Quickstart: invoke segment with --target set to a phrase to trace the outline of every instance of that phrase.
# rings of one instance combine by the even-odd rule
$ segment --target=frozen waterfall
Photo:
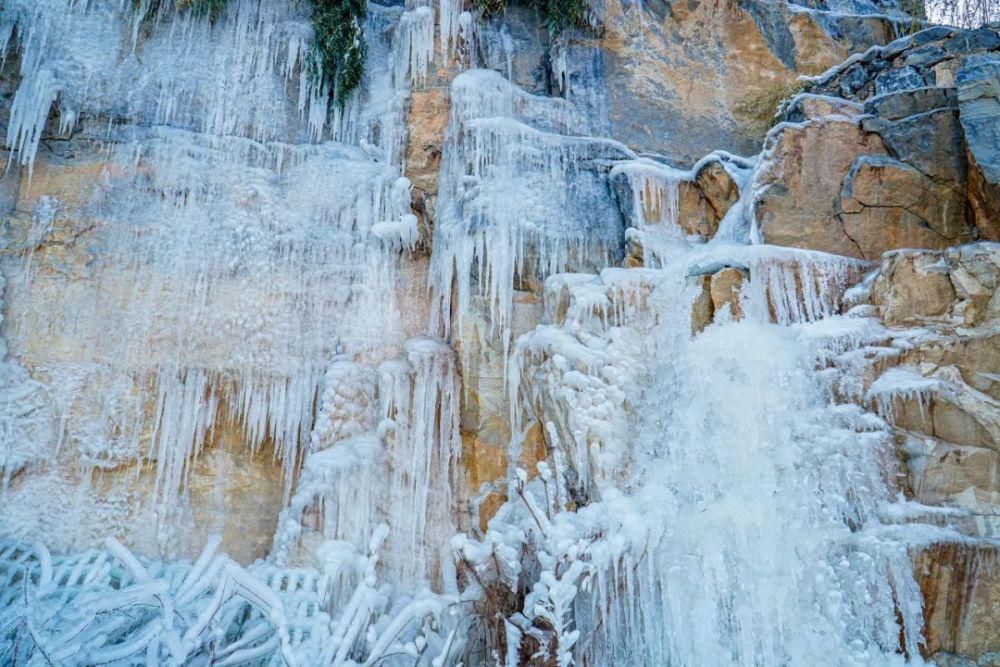
[[[9,72],[5,186],[19,194],[4,238],[0,402],[0,664],[201,665],[643,665],[873,665],[921,663],[922,603],[903,536],[882,518],[895,499],[890,429],[882,418],[840,399],[820,367],[826,353],[860,331],[840,316],[845,290],[871,268],[863,261],[747,243],[741,232],[697,240],[677,224],[678,187],[694,174],[599,135],[607,123],[574,101],[601,83],[559,77],[559,97],[526,92],[510,80],[510,35],[451,0],[367,6],[367,76],[345,107],[336,109],[306,73],[312,32],[307,6],[294,0],[233,0],[216,21],[165,11],[142,23],[124,0],[7,0],[0,7],[0,46]],[[460,362],[477,345],[498,348],[499,413],[508,421],[505,488],[469,489],[463,391],[473,372]],[[433,226],[412,204],[405,154],[411,94],[439,76],[438,66],[466,69],[452,80]],[[691,335],[699,278],[723,267],[747,274],[745,286],[705,330]],[[266,532],[264,551],[238,562],[225,552],[234,533]],[[485,531],[478,530],[470,503],[491,491],[505,497]],[[744,188],[755,162],[721,153],[711,156]],[[521,465],[532,428],[543,444],[544,460]],[[537,303],[540,321],[519,329],[518,303]],[[643,267],[629,265],[628,248],[642,242]],[[483,322],[476,340],[462,339],[465,321]],[[499,43],[507,60],[491,62],[487,45]]]

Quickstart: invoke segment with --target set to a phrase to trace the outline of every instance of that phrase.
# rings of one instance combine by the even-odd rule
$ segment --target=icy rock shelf
[[[440,61],[475,65],[483,26],[453,0],[371,8],[365,30],[370,60],[364,84],[343,109],[329,109],[326,94],[302,73],[312,35],[308,15],[293,1],[235,0],[217,23],[163,15],[148,36],[117,0],[7,0],[0,11],[0,49],[18,73],[7,131],[9,170],[36,179],[55,167],[40,149],[50,137],[80,131],[72,146],[94,170],[71,200],[41,195],[23,215],[5,264],[1,428],[0,664],[399,665],[519,664],[525,650],[557,665],[875,665],[919,663],[923,617],[907,548],[951,534],[946,530],[896,531],[910,507],[896,502],[886,481],[892,397],[932,391],[901,371],[866,390],[880,414],[837,402],[833,384],[818,368],[886,338],[871,318],[844,316],[847,289],[872,268],[867,263],[821,253],[760,245],[753,218],[753,178],[760,161],[717,152],[685,171],[598,136],[601,123],[573,102],[563,49],[553,58],[565,99],[527,94],[497,71],[472,68],[453,79],[429,264],[430,314],[413,330],[400,289],[421,234],[404,168],[407,98]],[[243,568],[221,552],[215,536],[195,560],[145,558],[112,538],[147,523],[166,552],[187,526],[193,470],[218,432],[238,433],[240,465],[262,456],[281,469],[282,503],[267,557]],[[511,429],[506,501],[481,535],[468,528],[462,474],[460,339],[463,321],[486,319],[485,337],[499,342]],[[693,238],[678,226],[678,187],[711,161],[719,164],[742,192],[713,239]],[[747,274],[738,302],[696,337],[690,335],[698,279],[723,267]],[[43,267],[55,228],[86,220],[87,252],[64,262],[74,281]],[[515,286],[542,294],[542,323],[515,337]],[[517,464],[533,425],[544,431],[548,457],[529,471]],[[642,241],[644,268],[622,268],[628,243]],[[60,465],[80,472],[68,490]],[[31,487],[18,473],[46,469]],[[610,184],[624,178],[627,207]]]

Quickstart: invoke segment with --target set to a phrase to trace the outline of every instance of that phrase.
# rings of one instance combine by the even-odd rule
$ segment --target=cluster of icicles
[[[919,659],[920,601],[904,545],[889,538],[876,516],[889,499],[878,460],[889,439],[884,422],[858,408],[835,405],[800,331],[835,319],[844,290],[864,267],[845,259],[754,245],[749,197],[743,197],[712,243],[694,243],[677,226],[677,185],[692,175],[640,157],[618,142],[593,137],[600,125],[568,100],[530,96],[493,71],[473,69],[454,79],[429,276],[435,304],[427,332],[455,339],[465,318],[483,317],[502,346],[513,429],[510,459],[517,463],[528,430],[539,421],[550,455],[532,471],[512,466],[506,502],[483,535],[458,534],[459,374],[451,345],[404,330],[396,291],[401,261],[419,240],[402,169],[406,97],[437,57],[475,64],[476,25],[457,2],[369,9],[369,70],[363,90],[340,111],[298,73],[309,43],[308,22],[290,1],[237,0],[215,26],[182,14],[145,36],[116,0],[8,0],[0,14],[2,48],[21,68],[6,141],[29,173],[53,106],[62,130],[79,125],[103,142],[108,166],[76,215],[107,221],[99,237],[104,258],[90,278],[126,301],[107,304],[101,292],[45,293],[31,256],[61,213],[62,202],[42,197],[4,297],[19,316],[6,323],[11,353],[30,349],[31,326],[78,341],[87,363],[39,367],[50,386],[32,379],[12,357],[0,369],[6,400],[0,455],[5,485],[16,472],[69,455],[87,471],[130,463],[156,470],[151,515],[165,522],[222,407],[241,423],[250,451],[271,444],[286,470],[285,502],[270,557],[244,569],[219,552],[214,539],[194,563],[146,561],[111,539],[88,551],[53,557],[9,502],[0,512],[0,528],[15,539],[0,550],[0,664],[409,665],[495,664],[689,665],[874,664]],[[692,275],[724,265],[748,271],[739,323],[723,315],[701,335],[691,338]],[[514,285],[544,280],[545,324],[514,340]],[[72,408],[95,385],[107,393],[105,407],[83,424]],[[646,268],[618,269],[626,243],[643,237]],[[718,155],[746,193],[755,162]],[[624,175],[633,195],[619,202],[607,183]],[[296,568],[304,550],[320,568]]]

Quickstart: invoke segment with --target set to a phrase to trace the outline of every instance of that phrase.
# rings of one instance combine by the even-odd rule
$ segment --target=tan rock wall
[[[858,121],[833,117],[784,127],[770,138],[765,165],[757,175],[756,182],[764,190],[755,203],[756,216],[762,234],[767,243],[803,248],[809,248],[852,257],[870,258],[844,228],[838,217],[836,204],[841,192],[843,179],[858,156],[884,152],[884,145],[878,136],[864,131]]]
[[[953,544],[936,544],[920,551],[915,559],[915,572],[925,600],[926,636],[926,654],[931,655],[941,652],[970,656],[976,656],[999,649],[996,629],[1000,625],[1000,555],[996,547]]]

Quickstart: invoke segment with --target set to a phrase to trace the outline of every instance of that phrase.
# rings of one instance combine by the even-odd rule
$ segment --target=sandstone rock
[[[493,518],[503,505],[508,500],[506,495],[497,491],[491,491],[479,502],[474,511],[478,520],[476,524],[481,533],[485,533],[488,528],[489,521]]]
[[[926,87],[882,95],[867,100],[864,104],[864,113],[878,116],[883,119],[893,121],[940,108],[955,108],[957,104],[957,92],[953,88],[931,87]]]
[[[962,302],[964,324],[971,326],[979,325],[985,321],[1000,319],[1000,243],[981,242],[947,249],[944,256],[950,267],[950,277],[955,288],[957,296]]]
[[[694,180],[680,183],[678,187],[678,224],[686,233],[700,236],[707,239],[713,238],[720,222],[728,210],[739,199],[739,187],[720,162],[712,160],[706,163],[697,173]]]
[[[958,445],[987,449],[1000,452],[1000,402],[965,384],[958,369],[950,366],[932,369],[921,369],[923,377],[930,379],[929,386],[919,392],[909,391],[896,394],[892,402],[890,418],[896,427],[923,434]]]
[[[873,289],[873,301],[879,307],[883,321],[889,326],[918,322],[933,318],[943,318],[950,310],[956,298],[955,290],[948,275],[948,267],[940,252],[896,251],[884,255],[880,274]]]
[[[739,188],[729,172],[717,161],[710,161],[696,174],[695,183],[701,195],[711,208],[717,225],[740,196]]]
[[[716,320],[724,310],[728,314],[725,316],[735,320],[743,318],[742,307],[740,303],[741,290],[748,278],[747,269],[727,266],[713,272],[690,277],[698,286],[698,292],[692,304],[691,324],[692,334],[699,333]]]
[[[1000,352],[997,312],[994,301],[1000,279],[1000,245],[984,242],[936,251],[901,251],[886,253],[880,273],[873,283],[871,297],[889,326],[905,324],[925,327],[917,337],[906,333],[896,361],[926,379],[922,390],[900,388],[892,402],[891,419],[898,428],[925,434],[949,445],[924,450],[919,474],[933,475],[927,497],[940,501],[943,495],[961,493],[961,489],[940,490],[956,480],[969,479],[971,474],[962,469],[965,459],[970,459],[978,474],[984,471],[980,463],[992,460],[992,453],[1000,452]],[[971,490],[972,497],[988,503],[996,502],[991,483]],[[972,450],[952,451],[949,447],[968,447]],[[914,481],[915,488],[925,482]]]
[[[964,193],[934,181],[910,165],[882,155],[866,155],[856,158],[845,179],[839,205],[842,212],[839,216],[845,232],[858,246],[864,257],[876,258],[886,251],[898,248],[942,248],[973,240],[971,227],[966,223]]]
[[[805,93],[800,93],[791,99],[786,106],[783,116],[784,122],[798,123],[808,120],[814,120],[833,115],[856,117],[866,112],[861,104],[853,101],[835,97]]]
[[[485,533],[489,522],[508,499],[505,481],[509,478],[509,440],[501,447],[477,438],[476,434],[463,431],[463,456],[470,455],[474,459],[462,461],[468,473],[473,496],[471,512],[475,525],[481,533]],[[538,464],[548,460],[548,448],[541,425],[537,422],[532,422],[520,443],[516,466],[526,472],[529,480],[538,476]]]
[[[626,233],[626,256],[622,264],[627,268],[642,268],[645,264],[645,250],[641,235],[633,233],[630,234]]]
[[[986,27],[972,32],[944,26],[932,26],[916,33],[899,38],[884,46],[871,49],[861,57],[851,58],[815,79],[811,92],[827,95],[836,95],[855,100],[863,100],[886,93],[935,85],[949,87],[954,87],[954,75],[964,57],[971,53],[997,51],[996,44],[1000,37],[996,28]]]
[[[962,655],[974,660],[986,654],[1000,651],[1000,635],[995,631],[1000,625],[1000,548],[990,543],[976,544],[937,543],[922,548],[915,554],[914,563],[915,573],[925,601],[925,649],[927,656],[942,652]]]
[[[711,284],[712,276],[709,274],[695,276],[691,279],[697,284],[697,295],[692,303],[691,324],[691,328],[692,336],[702,331],[712,322],[714,315],[714,306],[711,293]]]
[[[813,15],[806,12],[792,14],[783,20],[787,22],[787,29],[792,38],[794,53],[794,68],[804,74],[813,74],[821,72],[829,68],[831,62],[841,61],[854,50],[851,38],[843,39],[844,35],[853,35],[874,29],[878,33],[870,35],[876,44],[886,38],[879,25],[874,21],[863,19],[855,23],[845,17],[832,20],[826,15]],[[784,61],[792,60],[786,56]]]
[[[721,218],[695,182],[684,181],[678,185],[678,224],[685,233],[700,236],[707,239],[714,235],[718,227],[718,223]],[[657,220],[661,211],[649,211],[650,217]]]
[[[866,100],[863,127],[880,135],[890,156],[912,166],[942,187],[957,191],[967,202],[969,224],[982,239],[1000,239],[1000,166],[1000,130],[996,119],[1000,114],[997,91],[1000,87],[1000,33],[995,26],[965,31],[937,26],[898,40],[828,72],[817,80],[812,93],[839,94],[854,100]],[[918,221],[899,211],[889,213],[887,224],[911,227]]]
[[[901,352],[899,359],[900,364],[917,366],[921,364],[928,364],[934,367],[951,366],[957,368],[965,384],[995,399],[1000,399],[1000,332],[988,330],[984,333],[974,333],[962,335],[928,335],[921,337],[917,344]]]
[[[907,322],[918,323],[932,320],[966,326],[976,326],[995,321],[1000,315],[1000,297],[997,292],[1000,281],[1000,243],[980,242],[950,248],[944,251],[899,251],[886,254],[872,292],[873,303],[879,307],[884,321],[891,326]]]
[[[910,434],[904,447],[909,457],[908,465],[910,485],[917,500],[926,505],[958,505],[967,506],[972,503],[972,510],[981,506],[1000,505],[1000,452],[984,448],[957,445]]]
[[[192,555],[213,534],[222,535],[224,550],[239,563],[246,564],[269,555],[279,513],[284,506],[283,494],[284,484],[281,466],[270,451],[263,450],[252,456],[237,446],[243,442],[242,433],[234,433],[228,449],[213,447],[201,453],[192,469],[189,481],[189,494],[195,525],[185,540]]]
[[[747,278],[746,271],[731,267],[727,267],[712,275],[710,283],[710,293],[714,311],[718,313],[724,309],[728,309],[729,316],[736,320],[741,319],[743,314],[740,302],[740,295],[742,287]]]
[[[892,156],[909,164],[928,176],[945,184],[953,184],[960,192],[965,190],[967,164],[965,156],[963,135],[956,108],[943,108],[920,113],[892,121],[877,117],[863,119],[863,126],[868,131],[878,133]]]
[[[931,376],[948,380],[947,389],[936,396],[932,406],[933,432],[936,437],[955,443],[977,447],[991,448],[995,451],[1000,451],[1000,403],[966,385],[962,379],[959,370],[953,367],[944,367],[934,371]]]
[[[762,236],[767,243],[819,250],[836,254],[865,258],[865,254],[845,231],[837,215],[837,204],[843,179],[858,156],[884,152],[884,147],[878,136],[867,133],[855,122],[835,117],[793,125],[784,126],[769,138],[763,165],[757,175],[754,187],[760,192],[755,201],[756,216]]]
[[[37,207],[41,197],[57,197],[62,211],[80,213],[87,203],[91,192],[97,187],[105,171],[112,169],[108,162],[95,154],[76,154],[72,160],[62,159],[57,156],[49,156],[36,161],[29,179],[26,167],[20,183],[21,187],[17,197],[16,210],[22,214],[30,215]]]
[[[269,554],[279,512],[283,507],[284,480],[282,466],[267,442],[255,453],[247,451],[243,425],[221,413],[205,447],[191,462],[184,490],[169,507],[152,503],[157,484],[155,464],[123,457],[118,459],[102,458],[103,466],[84,459],[75,442],[66,442],[55,462],[29,470],[14,479],[0,509],[0,520],[6,534],[27,539],[16,532],[30,525],[22,515],[26,512],[43,523],[31,529],[44,531],[47,543],[55,550],[82,550],[101,546],[111,526],[118,538],[140,554],[164,559],[193,558],[200,553],[209,535],[220,534],[225,552],[244,565]],[[45,525],[54,518],[64,521],[66,525]],[[82,420],[86,415],[72,414],[69,422]],[[143,451],[148,453],[147,440],[143,442]]]
[[[761,140],[759,122],[734,111],[749,100],[761,100],[760,116],[770,117],[784,93],[767,105],[773,91],[788,90],[799,73],[817,74],[843,60],[849,53],[862,51],[872,44],[888,42],[892,32],[888,22],[880,17],[797,11],[791,6],[757,0],[736,4],[697,3],[649,4],[644,6],[656,16],[644,16],[642,7],[613,0],[605,4],[605,31],[599,43],[604,52],[604,71],[610,96],[608,103],[612,135],[638,150],[656,152],[686,163],[718,147],[741,155],[755,152]]]
[[[470,497],[478,495],[483,489],[508,477],[509,467],[508,449],[511,441],[510,409],[509,396],[503,372],[504,366],[502,342],[492,335],[484,304],[480,304],[470,317],[464,318],[455,342],[460,362],[462,381],[461,414],[460,424],[463,446],[462,462]],[[533,328],[542,320],[541,302],[535,294],[519,292],[515,294],[512,330],[514,337]],[[538,455],[542,434],[538,431],[530,431],[521,450],[529,457]],[[483,528],[500,505],[495,498],[478,507],[479,522]],[[533,477],[536,473],[537,462],[527,459],[520,463]]]
[[[406,170],[405,174],[410,180],[413,186],[414,205],[424,216],[425,220],[433,218],[433,201],[437,194],[439,170],[450,99],[446,90],[441,88],[412,92],[409,113],[407,121],[408,135],[405,158]]]

